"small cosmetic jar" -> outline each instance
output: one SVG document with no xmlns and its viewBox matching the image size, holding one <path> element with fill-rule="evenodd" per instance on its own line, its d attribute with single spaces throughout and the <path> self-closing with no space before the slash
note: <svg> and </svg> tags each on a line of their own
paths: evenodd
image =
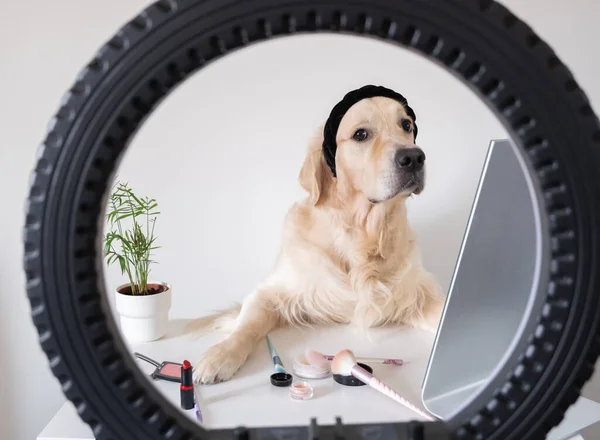
<svg viewBox="0 0 600 440">
<path fill-rule="evenodd" d="M 304 381 L 297 381 L 291 384 L 289 391 L 289 395 L 291 399 L 303 401 L 304 400 L 308 400 L 312 399 L 313 395 L 313 388 L 308 382 Z"/>
<path fill-rule="evenodd" d="M 304 355 L 297 356 L 293 365 L 293 370 L 296 376 L 305 379 L 323 379 L 329 377 L 331 373 L 329 362 L 320 367 L 312 365 L 308 362 Z"/>
<path fill-rule="evenodd" d="M 365 383 L 351 375 L 350 376 L 335 374 L 333 376 L 334 381 L 342 385 L 355 387 L 358 386 L 362 386 L 366 385 Z M 370 373 L 374 370 L 368 364 L 358 363 L 358 365 Z"/>
</svg>

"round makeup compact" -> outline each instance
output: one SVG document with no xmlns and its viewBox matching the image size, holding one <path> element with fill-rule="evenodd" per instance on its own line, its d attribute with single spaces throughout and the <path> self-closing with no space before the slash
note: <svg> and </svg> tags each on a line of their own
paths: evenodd
<svg viewBox="0 0 600 440">
<path fill-rule="evenodd" d="M 345 375 L 335 374 L 333 376 L 334 381 L 342 385 L 349 386 L 362 386 L 366 385 L 366 384 L 353 376 L 349 375 L 349 376 Z M 370 373 L 374 371 L 369 365 L 358 362 L 357 364 L 364 369 Z"/>
<path fill-rule="evenodd" d="M 331 375 L 331 371 L 329 362 L 325 362 L 320 366 L 310 364 L 304 355 L 297 356 L 293 365 L 293 370 L 296 376 L 305 379 L 321 379 L 329 377 Z"/>
<path fill-rule="evenodd" d="M 311 400 L 314 394 L 312 386 L 308 382 L 304 381 L 295 381 L 291 386 L 289 390 L 289 395 L 291 399 L 296 400 Z"/>
</svg>

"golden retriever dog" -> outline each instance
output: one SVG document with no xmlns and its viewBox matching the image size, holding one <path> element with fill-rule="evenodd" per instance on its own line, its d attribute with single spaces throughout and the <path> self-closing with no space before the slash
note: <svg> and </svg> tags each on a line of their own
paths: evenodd
<svg viewBox="0 0 600 440">
<path fill-rule="evenodd" d="M 309 196 L 291 207 L 284 222 L 282 246 L 273 270 L 239 306 L 193 321 L 191 328 L 198 332 L 223 331 L 227 336 L 208 350 L 195 366 L 194 373 L 196 382 L 213 383 L 229 380 L 246 361 L 258 342 L 276 327 L 284 325 L 303 326 L 322 324 L 351 324 L 365 330 L 369 327 L 400 324 L 436 332 L 445 299 L 432 275 L 423 268 L 417 243 L 407 220 L 406 199 L 421 192 L 425 185 L 425 154 L 415 143 L 416 127 L 414 113 L 405 102 L 376 94 L 356 101 L 342 116 L 335 137 L 335 176 L 324 156 L 324 129 L 320 130 L 309 145 L 299 176 L 299 182 Z"/>
</svg>

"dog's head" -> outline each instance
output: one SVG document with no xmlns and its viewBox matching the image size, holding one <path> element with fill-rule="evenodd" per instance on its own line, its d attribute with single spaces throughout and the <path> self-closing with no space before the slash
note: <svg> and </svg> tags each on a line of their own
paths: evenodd
<svg viewBox="0 0 600 440">
<path fill-rule="evenodd" d="M 418 194 L 425 188 L 425 154 L 414 142 L 414 121 L 407 113 L 403 105 L 395 100 L 385 97 L 374 97 L 359 101 L 351 107 L 341 120 L 336 139 L 337 149 L 335 160 L 338 179 L 361 193 L 373 203 L 385 201 L 400 195 L 408 196 L 413 193 Z"/>
<path fill-rule="evenodd" d="M 341 117 L 337 131 L 332 135 L 330 121 L 326 124 L 322 152 L 314 149 L 308 155 L 300 175 L 300 182 L 311 195 L 313 203 L 317 203 L 328 180 L 337 179 L 336 185 L 338 190 L 363 196 L 373 203 L 380 203 L 398 197 L 405 197 L 422 192 L 425 186 L 425 153 L 415 143 L 416 132 L 415 117 L 413 112 L 403 99 L 385 96 L 373 96 L 358 100 L 349 107 Z M 327 136 L 336 136 L 334 149 L 329 148 Z"/>
</svg>

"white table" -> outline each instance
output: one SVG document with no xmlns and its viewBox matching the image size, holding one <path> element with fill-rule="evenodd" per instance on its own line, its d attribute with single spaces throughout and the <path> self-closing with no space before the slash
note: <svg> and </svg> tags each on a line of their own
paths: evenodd
<svg viewBox="0 0 600 440">
<path fill-rule="evenodd" d="M 311 381 L 315 394 L 312 400 L 301 402 L 291 400 L 288 396 L 288 388 L 274 388 L 269 382 L 272 363 L 264 340 L 246 364 L 231 381 L 219 384 L 199 387 L 198 392 L 205 427 L 210 429 L 227 428 L 243 425 L 250 427 L 262 426 L 307 424 L 310 418 L 316 416 L 320 424 L 334 423 L 335 417 L 342 416 L 344 423 L 400 422 L 420 417 L 369 387 L 345 387 L 334 382 L 331 378 Z M 375 375 L 414 403 L 420 404 L 420 388 L 434 337 L 418 330 L 392 328 L 371 330 L 371 341 L 345 326 L 310 330 L 279 329 L 271 334 L 271 339 L 287 369 L 291 372 L 294 358 L 308 347 L 331 355 L 344 348 L 352 349 L 357 356 L 396 357 L 403 359 L 408 363 L 401 367 L 373 364 Z M 209 335 L 196 340 L 183 333 L 184 320 L 176 320 L 171 323 L 169 333 L 162 339 L 151 343 L 128 345 L 131 351 L 137 351 L 159 361 L 168 360 L 181 363 L 185 358 L 194 363 L 208 346 L 219 339 L 220 335 Z M 40 434 L 37 440 L 94 440 L 91 429 L 80 420 L 71 403 L 67 401 Z M 573 439 L 582 430 L 600 420 L 600 404 L 581 397 L 569 410 L 563 422 L 550 433 L 549 440 Z M 157 381 L 156 386 L 173 405 L 179 406 L 179 391 L 176 383 Z M 150 374 L 152 367 L 139 361 L 140 368 Z"/>
</svg>

